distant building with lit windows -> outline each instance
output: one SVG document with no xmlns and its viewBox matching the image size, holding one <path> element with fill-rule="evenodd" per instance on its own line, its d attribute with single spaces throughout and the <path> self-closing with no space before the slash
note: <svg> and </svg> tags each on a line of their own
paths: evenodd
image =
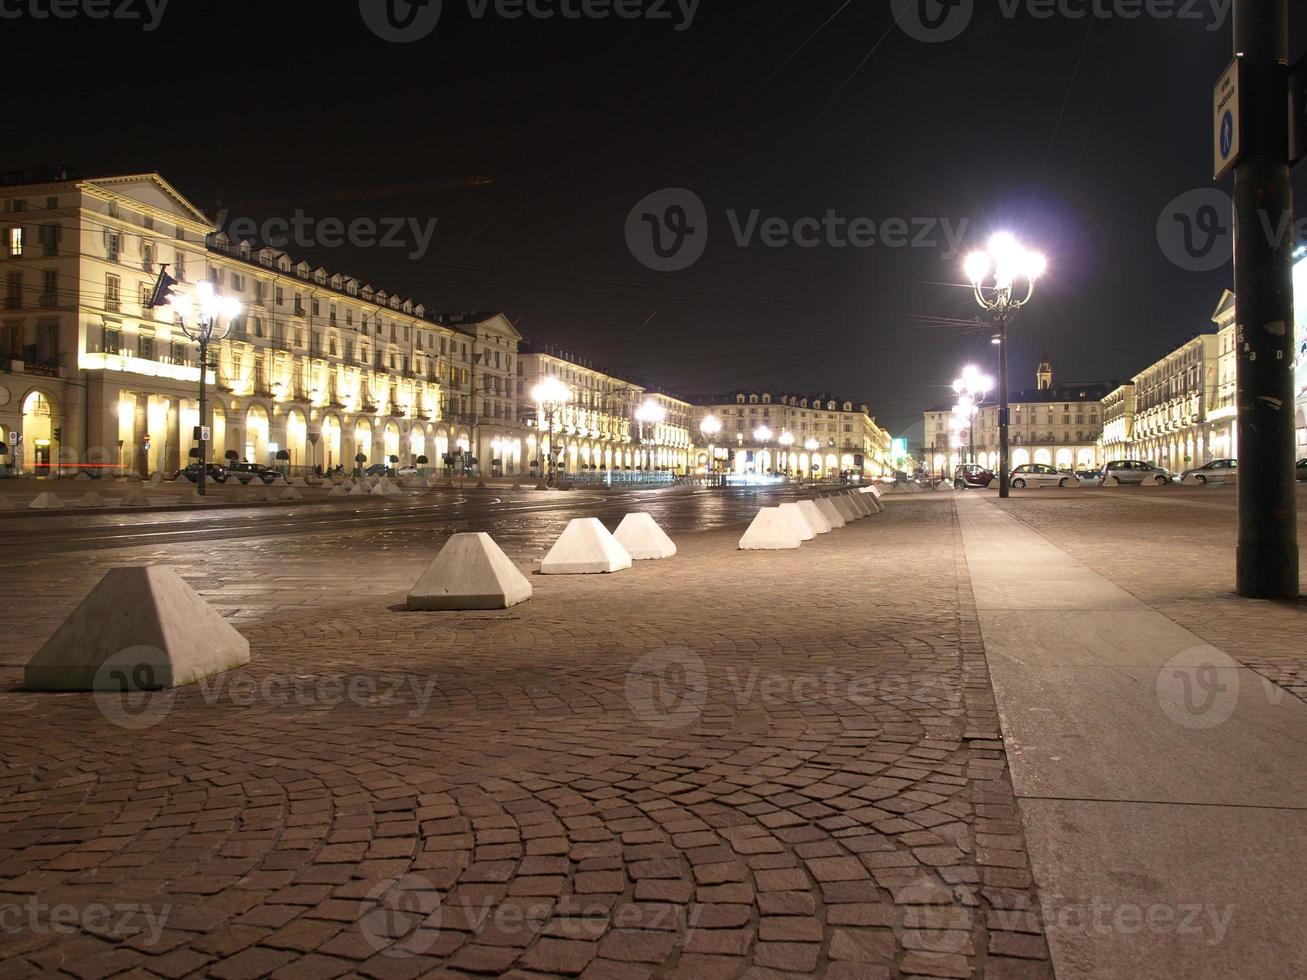
<svg viewBox="0 0 1307 980">
<path fill-rule="evenodd" d="M 1037 368 L 1035 388 L 1010 391 L 1009 449 L 1011 467 L 1032 463 L 1048 464 L 1061 469 L 1089 469 L 1101 465 L 1100 441 L 1104 426 L 1102 399 L 1118 385 L 1114 383 L 1055 383 L 1051 361 L 1044 357 Z M 951 426 L 952 406 L 938 406 L 924 413 L 925 445 L 932 472 L 951 474 L 955 466 L 970 459 L 995 472 L 999 466 L 998 406 L 993 392 L 976 414 L 973 432 Z"/>
<path fill-rule="evenodd" d="M 824 394 L 800 395 L 745 391 L 697 403 L 698 418 L 692 422 L 696 430 L 702 417 L 711 414 L 721 422 L 722 428 L 714 443 L 718 471 L 725 469 L 740 475 L 778 473 L 793 476 L 826 476 L 837 473 L 858 474 L 863 478 L 877 477 L 891 473 L 891 435 L 878 424 L 867 405 Z M 706 447 L 701 447 L 695 467 L 702 472 L 707 463 Z"/>
</svg>

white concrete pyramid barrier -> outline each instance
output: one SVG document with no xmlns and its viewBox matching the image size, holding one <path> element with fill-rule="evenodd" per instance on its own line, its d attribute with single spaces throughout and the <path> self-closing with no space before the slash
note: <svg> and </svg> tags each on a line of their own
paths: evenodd
<svg viewBox="0 0 1307 980">
<path fill-rule="evenodd" d="M 139 488 L 133 487 L 128 489 L 121 501 L 121 505 L 130 507 L 145 506 L 149 506 L 149 499 Z"/>
<path fill-rule="evenodd" d="M 39 494 L 28 504 L 29 509 L 57 509 L 62 508 L 66 505 L 57 495 L 52 492 L 47 491 Z"/>
<path fill-rule="evenodd" d="M 847 525 L 862 519 L 864 515 L 853 507 L 851 503 L 841 494 L 837 494 L 827 498 L 844 519 Z"/>
<path fill-rule="evenodd" d="M 343 485 L 335 486 L 327 493 L 327 496 L 332 498 L 339 497 L 349 496 L 350 491 L 345 489 Z"/>
<path fill-rule="evenodd" d="M 632 560 L 630 555 L 597 518 L 578 518 L 571 521 L 542 561 L 540 570 L 542 574 L 589 574 L 615 572 L 632 567 Z"/>
<path fill-rule="evenodd" d="M 297 476 L 289 481 L 288 485 L 293 487 L 304 488 L 309 485 L 304 477 L 300 476 Z"/>
<path fill-rule="evenodd" d="M 368 495 L 370 488 L 365 484 L 367 483 L 360 482 L 347 491 L 347 496 L 361 496 Z"/>
<path fill-rule="evenodd" d="M 339 486 L 343 488 L 347 493 L 354 488 L 355 484 L 353 480 L 346 478 Z"/>
<path fill-rule="evenodd" d="M 250 662 L 248 641 L 184 582 L 175 571 L 162 565 L 111 569 L 25 666 L 24 682 L 28 690 L 105 690 L 173 688 Z"/>
<path fill-rule="evenodd" d="M 89 474 L 83 471 L 79 473 L 72 479 L 82 481 L 88 481 L 92 478 Z"/>
<path fill-rule="evenodd" d="M 813 502 L 821 512 L 824 517 L 832 529 L 844 527 L 846 523 L 842 515 L 829 499 L 824 497 L 817 497 Z"/>
<path fill-rule="evenodd" d="M 277 496 L 278 500 L 298 500 L 303 498 L 297 489 L 291 486 L 286 486 L 281 489 Z"/>
<path fill-rule="evenodd" d="M 102 508 L 108 505 L 108 501 L 98 493 L 93 491 L 89 491 L 84 494 L 76 501 L 75 505 L 80 508 Z"/>
<path fill-rule="evenodd" d="M 545 491 L 549 490 L 548 482 L 541 480 L 543 481 L 538 482 L 535 488 L 536 491 Z"/>
<path fill-rule="evenodd" d="M 268 485 L 271 486 L 283 487 L 288 485 L 286 479 L 282 474 L 278 473 L 273 478 Z"/>
<path fill-rule="evenodd" d="M 873 488 L 865 491 L 859 495 L 863 501 L 870 507 L 872 513 L 880 513 L 884 511 L 884 505 L 880 499 L 880 490 Z"/>
<path fill-rule="evenodd" d="M 810 499 L 797 500 L 798 507 L 810 526 L 817 535 L 828 533 L 832 530 L 832 526 L 816 503 Z"/>
<path fill-rule="evenodd" d="M 487 489 L 487 486 L 483 480 L 479 478 L 474 488 L 482 490 Z"/>
<path fill-rule="evenodd" d="M 649 514 L 643 512 L 627 513 L 614 533 L 615 540 L 628 552 L 633 560 L 654 560 L 667 558 L 676 554 L 676 545 Z"/>
<path fill-rule="evenodd" d="M 161 471 L 155 470 L 150 476 L 146 482 L 157 485 L 163 483 L 163 475 Z"/>
<path fill-rule="evenodd" d="M 846 498 L 850 505 L 864 517 L 870 516 L 875 512 L 863 494 L 855 492 L 851 492 Z"/>
<path fill-rule="evenodd" d="M 1072 475 L 1068 479 L 1065 485 L 1060 488 L 1064 489 L 1080 489 L 1081 483 L 1078 476 Z"/>
<path fill-rule="evenodd" d="M 802 542 L 814 539 L 817 533 L 811 525 L 798 504 L 793 502 L 786 502 L 779 505 L 779 511 Z"/>
<path fill-rule="evenodd" d="M 739 550 L 786 550 L 799 548 L 802 542 L 799 536 L 781 513 L 779 507 L 764 507 L 759 510 L 753 521 L 740 540 L 738 546 Z"/>
<path fill-rule="evenodd" d="M 947 480 L 941 480 L 933 486 L 934 491 L 939 492 L 954 492 L 953 484 Z"/>
<path fill-rule="evenodd" d="M 532 585 L 487 533 L 460 533 L 452 536 L 419 578 L 407 595 L 407 609 L 428 611 L 496 609 L 506 608 L 531 599 Z"/>
</svg>

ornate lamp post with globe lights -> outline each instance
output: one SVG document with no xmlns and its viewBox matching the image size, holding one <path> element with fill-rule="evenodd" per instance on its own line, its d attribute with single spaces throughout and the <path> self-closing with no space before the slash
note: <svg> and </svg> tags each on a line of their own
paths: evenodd
<svg viewBox="0 0 1307 980">
<path fill-rule="evenodd" d="M 540 440 L 541 451 L 546 453 L 548 470 L 547 483 L 553 485 L 556 474 L 555 449 L 553 443 L 554 418 L 572 398 L 570 389 L 555 377 L 550 376 L 545 378 L 532 388 L 532 397 L 538 406 L 543 430 Z"/>
<path fill-rule="evenodd" d="M 975 463 L 974 423 L 980 408 L 990 390 L 994 387 L 993 379 L 979 371 L 974 365 L 969 365 L 964 368 L 961 376 L 953 382 L 953 388 L 959 399 L 953 410 L 954 415 L 968 431 L 968 462 Z"/>
<path fill-rule="evenodd" d="M 241 315 L 242 305 L 236 298 L 218 295 L 209 281 L 197 282 L 193 297 L 170 291 L 175 281 L 162 272 L 160 281 L 163 291 L 157 287 L 153 298 L 156 302 L 164 295 L 178 326 L 187 337 L 199 343 L 199 423 L 195 433 L 198 446 L 197 494 L 204 495 L 206 491 L 209 433 L 207 414 L 206 380 L 209 344 L 225 337 L 230 329 L 232 320 Z"/>
<path fill-rule="evenodd" d="M 662 406 L 652 399 L 648 399 L 635 411 L 635 418 L 639 426 L 639 435 L 646 468 L 650 466 L 649 451 L 646 447 L 645 425 L 648 424 L 656 427 L 664 422 L 666 418 L 666 411 Z"/>
<path fill-rule="evenodd" d="M 1025 249 L 1011 233 L 1001 232 L 991 237 L 986 250 L 971 253 L 965 261 L 965 271 L 979 305 L 991 314 L 995 327 L 993 342 L 999 346 L 1000 362 L 999 397 L 999 493 L 1001 498 L 1009 497 L 1009 423 L 1007 343 L 1008 323 L 1018 309 L 1030 301 L 1036 280 L 1045 272 L 1047 264 L 1043 254 Z M 1024 282 L 1024 296 L 1020 286 Z"/>
<path fill-rule="evenodd" d="M 784 474 L 788 481 L 790 473 L 791 449 L 794 443 L 795 439 L 793 434 L 787 431 L 782 431 L 777 441 L 783 448 L 783 452 L 785 461 Z"/>
<path fill-rule="evenodd" d="M 708 444 L 707 473 L 709 484 L 713 485 L 716 468 L 715 459 L 715 438 L 720 434 L 722 427 L 722 422 L 710 413 L 700 421 L 700 430 Z"/>
<path fill-rule="evenodd" d="M 818 463 L 816 455 L 820 448 L 820 444 L 818 440 L 814 438 L 810 438 L 805 441 L 804 446 L 805 450 L 809 453 L 809 478 L 814 481 Z"/>
</svg>

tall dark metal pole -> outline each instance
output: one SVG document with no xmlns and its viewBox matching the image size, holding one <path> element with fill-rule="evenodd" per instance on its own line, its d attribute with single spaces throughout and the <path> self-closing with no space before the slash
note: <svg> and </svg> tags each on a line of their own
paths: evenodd
<svg viewBox="0 0 1307 980">
<path fill-rule="evenodd" d="M 996 317 L 996 324 L 998 328 L 1000 364 L 998 421 L 999 425 L 999 497 L 1005 499 L 1009 498 L 1009 386 L 1007 344 L 1007 334 L 1008 314 L 1001 310 Z"/>
<path fill-rule="evenodd" d="M 207 441 L 203 437 L 203 428 L 205 424 L 206 412 L 206 383 L 208 332 L 202 324 L 199 342 L 200 376 L 199 409 L 199 422 L 200 432 L 197 483 L 197 491 L 199 495 L 206 495 Z"/>
<path fill-rule="evenodd" d="M 1294 447 L 1292 228 L 1293 197 L 1290 179 L 1287 112 L 1288 72 L 1288 0 L 1234 0 L 1234 50 L 1243 63 L 1241 90 L 1243 155 L 1235 168 L 1234 209 L 1235 235 L 1234 276 L 1236 298 L 1237 420 L 1239 470 L 1238 493 L 1237 593 L 1252 598 L 1297 598 L 1299 589 Z"/>
</svg>

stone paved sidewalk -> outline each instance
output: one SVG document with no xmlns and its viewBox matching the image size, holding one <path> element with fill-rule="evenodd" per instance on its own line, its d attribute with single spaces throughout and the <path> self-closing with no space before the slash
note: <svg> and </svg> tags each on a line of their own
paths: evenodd
<svg viewBox="0 0 1307 980">
<path fill-rule="evenodd" d="M 610 577 L 533 577 L 537 597 L 504 613 L 419 614 L 402 611 L 403 592 L 433 552 L 435 533 L 407 529 L 167 550 L 182 569 L 208 562 L 191 580 L 251 638 L 253 664 L 200 686 L 126 702 L 110 696 L 28 694 L 17 690 L 24 660 L 107 566 L 160 558 L 161 549 L 122 550 L 37 561 L 1 573 L 0 596 L 41 587 L 46 601 L 25 604 L 0 644 L 0 717 L 6 754 L 0 784 L 0 975 L 287 977 L 471 975 L 618 977 L 1041 977 L 1050 973 L 951 500 L 893 501 L 886 512 L 784 554 L 737 553 L 737 531 L 678 536 L 679 555 Z"/>
</svg>

